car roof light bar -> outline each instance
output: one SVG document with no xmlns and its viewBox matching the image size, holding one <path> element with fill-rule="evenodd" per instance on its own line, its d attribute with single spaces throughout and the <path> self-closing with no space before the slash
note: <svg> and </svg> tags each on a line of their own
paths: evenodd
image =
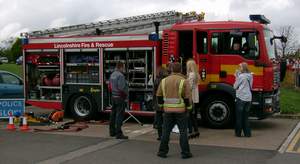
<svg viewBox="0 0 300 164">
<path fill-rule="evenodd" d="M 249 17 L 251 21 L 255 21 L 260 23 L 263 24 L 269 24 L 272 22 L 263 15 L 250 15 Z"/>
</svg>

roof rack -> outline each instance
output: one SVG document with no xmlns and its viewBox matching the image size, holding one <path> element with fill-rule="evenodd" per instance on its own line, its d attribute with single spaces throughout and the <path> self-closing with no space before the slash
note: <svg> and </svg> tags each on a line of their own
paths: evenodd
<svg viewBox="0 0 300 164">
<path fill-rule="evenodd" d="M 101 35 L 109 34 L 128 33 L 135 31 L 146 31 L 151 29 L 153 32 L 154 28 L 153 22 L 159 22 L 165 26 L 169 25 L 170 26 L 176 22 L 189 21 L 197 19 L 197 15 L 192 12 L 184 14 L 179 12 L 173 11 L 168 11 L 164 12 L 161 12 L 150 14 L 141 15 L 122 18 L 106 20 L 102 21 L 83 24 L 74 25 L 61 27 L 29 32 L 29 37 L 55 36 L 65 36 L 88 35 L 94 35 L 99 34 L 99 30 L 101 33 Z M 96 29 L 98 31 L 96 34 Z"/>
</svg>

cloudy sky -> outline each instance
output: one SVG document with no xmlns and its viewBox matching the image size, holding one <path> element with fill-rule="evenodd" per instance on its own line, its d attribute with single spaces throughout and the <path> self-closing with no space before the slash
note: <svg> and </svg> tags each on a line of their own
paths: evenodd
<svg viewBox="0 0 300 164">
<path fill-rule="evenodd" d="M 300 0 L 150 0 L 83 0 L 0 0 L 0 41 L 12 36 L 19 36 L 20 32 L 25 32 L 69 25 L 94 22 L 114 18 L 120 18 L 124 17 L 157 12 L 173 10 L 184 12 L 195 11 L 199 13 L 202 11 L 206 13 L 205 18 L 206 21 L 215 20 L 244 20 L 248 21 L 248 14 L 263 14 L 272 21 L 271 26 L 275 29 L 284 25 L 292 25 L 295 29 L 296 33 L 300 33 Z"/>
</svg>

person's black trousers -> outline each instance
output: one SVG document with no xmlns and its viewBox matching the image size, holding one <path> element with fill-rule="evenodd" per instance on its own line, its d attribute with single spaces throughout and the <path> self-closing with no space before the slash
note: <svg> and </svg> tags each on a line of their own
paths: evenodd
<svg viewBox="0 0 300 164">
<path fill-rule="evenodd" d="M 182 157 L 190 154 L 190 150 L 188 141 L 187 130 L 187 124 L 188 118 L 187 113 L 164 113 L 163 116 L 163 127 L 162 131 L 163 131 L 160 145 L 158 154 L 167 154 L 169 150 L 169 145 L 168 147 L 170 134 L 175 124 L 177 124 L 180 132 L 180 144 Z"/>
<path fill-rule="evenodd" d="M 198 128 L 198 124 L 197 115 L 198 114 L 197 105 L 195 104 L 193 104 L 193 108 L 190 112 L 189 110 L 188 126 L 188 133 L 192 133 L 193 131 L 197 133 L 198 132 L 199 132 Z"/>
<path fill-rule="evenodd" d="M 125 110 L 125 103 L 124 99 L 120 98 L 112 98 L 112 110 L 110 116 L 110 135 L 113 136 L 122 136 L 123 134 L 121 127 L 123 123 L 124 116 Z"/>
<path fill-rule="evenodd" d="M 243 101 L 237 98 L 236 101 L 236 110 L 235 112 L 236 116 L 235 133 L 236 136 L 241 136 L 242 130 L 244 134 L 244 136 L 249 137 L 251 136 L 251 130 L 248 118 L 249 117 L 249 113 L 251 105 L 251 102 Z"/>
<path fill-rule="evenodd" d="M 163 118 L 163 111 L 161 111 L 157 110 L 155 116 L 155 125 L 157 129 L 158 133 L 158 138 L 162 139 L 161 138 L 162 136 L 162 132 Z"/>
</svg>

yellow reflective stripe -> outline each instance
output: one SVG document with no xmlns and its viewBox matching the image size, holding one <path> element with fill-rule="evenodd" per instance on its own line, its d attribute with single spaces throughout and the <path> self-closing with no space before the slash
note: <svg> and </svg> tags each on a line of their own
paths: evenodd
<svg viewBox="0 0 300 164">
<path fill-rule="evenodd" d="M 181 104 L 166 104 L 162 105 L 165 107 L 176 108 L 184 108 L 185 106 L 185 104 L 183 103 L 179 103 Z"/>
<path fill-rule="evenodd" d="M 158 104 L 159 107 L 163 107 L 163 105 L 162 104 Z"/>
<path fill-rule="evenodd" d="M 183 88 L 184 80 L 180 80 L 179 89 L 179 98 L 182 99 L 181 96 L 182 98 L 182 94 Z"/>
<path fill-rule="evenodd" d="M 175 103 L 177 104 L 170 104 L 164 103 L 163 107 L 170 108 L 185 108 L 185 104 L 184 103 L 181 95 L 183 91 L 183 88 L 184 80 L 180 80 L 179 89 L 178 87 L 179 91 L 179 96 L 178 94 L 180 101 L 180 103 L 179 104 Z M 165 96 L 165 79 L 162 80 L 162 85 L 163 95 L 164 99 L 166 99 Z"/>
<path fill-rule="evenodd" d="M 186 108 L 190 111 L 192 110 L 192 105 L 191 105 Z"/>
<path fill-rule="evenodd" d="M 165 98 L 165 79 L 163 79 L 161 83 L 162 83 L 162 85 L 161 88 L 162 86 L 163 98 Z"/>
<path fill-rule="evenodd" d="M 235 64 L 229 65 L 231 64 L 226 65 L 228 64 L 221 64 L 221 70 L 226 71 L 227 73 L 227 75 L 234 75 L 236 70 L 239 66 Z M 254 65 L 249 64 L 248 67 L 249 71 L 254 73 L 254 75 L 261 75 L 259 76 L 263 75 L 263 67 L 258 67 Z"/>
</svg>

